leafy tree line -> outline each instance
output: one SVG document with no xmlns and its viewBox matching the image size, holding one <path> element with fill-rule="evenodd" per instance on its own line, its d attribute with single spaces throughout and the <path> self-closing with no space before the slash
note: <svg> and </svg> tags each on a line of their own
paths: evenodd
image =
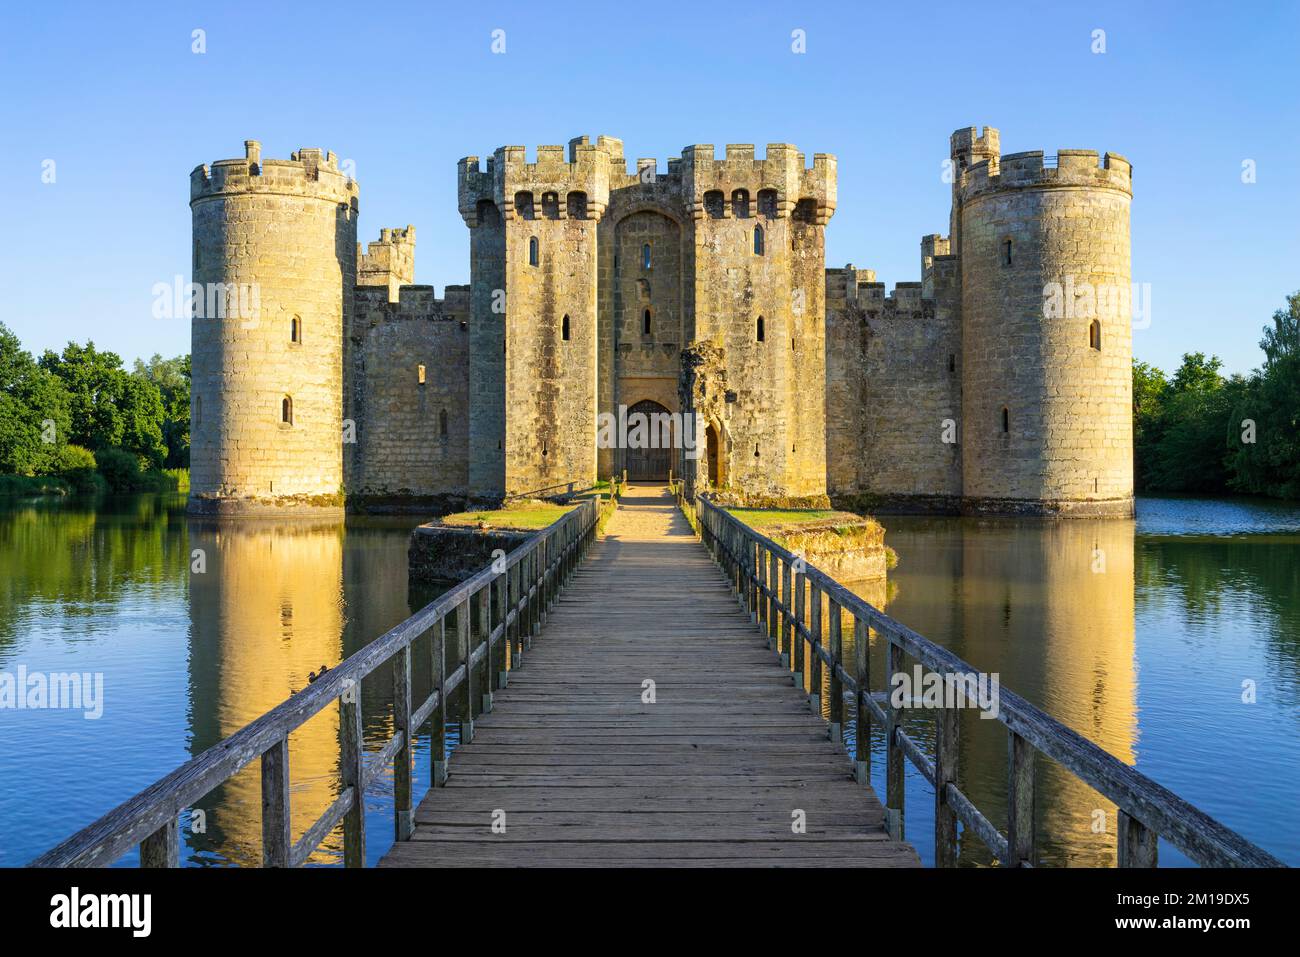
<svg viewBox="0 0 1300 957">
<path fill-rule="evenodd" d="M 23 349 L 17 336 L 0 323 L 0 476 L 62 478 L 80 492 L 106 487 L 118 491 L 167 487 L 164 471 L 188 468 L 190 356 L 165 359 L 158 355 L 127 370 L 118 354 L 71 342 L 59 354 L 49 349 L 38 359 Z M 9 487 L 38 490 L 57 487 L 38 482 L 10 481 Z"/>
<path fill-rule="evenodd" d="M 1242 493 L 1292 499 L 1300 498 L 1300 295 L 1298 291 L 1275 313 L 1260 342 L 1265 358 L 1264 364 L 1249 375 L 1221 376 L 1221 360 L 1198 352 L 1184 354 L 1182 363 L 1170 379 L 1159 368 L 1134 360 L 1133 369 L 1134 429 L 1136 481 L 1139 490 L 1208 493 Z"/>
</svg>

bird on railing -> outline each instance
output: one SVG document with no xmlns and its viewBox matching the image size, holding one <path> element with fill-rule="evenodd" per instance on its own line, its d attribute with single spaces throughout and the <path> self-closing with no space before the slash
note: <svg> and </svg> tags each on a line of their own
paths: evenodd
<svg viewBox="0 0 1300 957">
<path fill-rule="evenodd" d="M 329 669 L 324 663 L 320 667 L 319 672 L 309 672 L 308 679 L 309 683 L 313 683 L 324 676 Z"/>
</svg>

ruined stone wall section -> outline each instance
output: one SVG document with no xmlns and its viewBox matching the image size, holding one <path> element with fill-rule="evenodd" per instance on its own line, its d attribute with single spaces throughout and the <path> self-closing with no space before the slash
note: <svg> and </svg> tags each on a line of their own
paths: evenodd
<svg viewBox="0 0 1300 957">
<path fill-rule="evenodd" d="M 357 184 L 339 171 L 335 154 L 302 148 L 288 160 L 261 160 L 259 143 L 247 141 L 245 158 L 218 161 L 192 171 L 193 281 L 206 290 L 217 284 L 256 292 L 257 315 L 239 315 L 237 306 L 223 318 L 197 317 L 192 321 L 191 506 L 197 510 L 253 510 L 263 505 L 340 507 L 343 483 L 342 420 L 344 328 L 350 322 L 356 273 Z"/>
<path fill-rule="evenodd" d="M 960 185 L 963 339 L 963 491 L 967 510 L 1037 510 L 1126 515 L 1132 512 L 1130 237 L 1131 170 L 1128 161 L 1109 153 L 1101 163 L 1093 151 L 1060 151 L 1055 167 L 1038 152 L 1002 156 L 994 172 L 991 162 L 980 162 L 962 174 Z M 1087 315 L 1049 315 L 1045 293 L 1051 283 L 1062 289 L 1114 289 L 1119 309 Z M 1094 318 L 1100 323 L 1100 348 L 1092 348 L 1089 326 Z M 1078 301 L 1068 304 L 1071 312 L 1083 308 Z"/>
<path fill-rule="evenodd" d="M 358 244 L 357 257 L 358 264 L 357 283 L 361 286 L 382 286 L 387 288 L 390 301 L 397 302 L 401 286 L 414 284 L 415 228 L 409 225 L 404 228 L 383 228 L 378 242 L 370 242 L 365 252 Z"/>
</svg>

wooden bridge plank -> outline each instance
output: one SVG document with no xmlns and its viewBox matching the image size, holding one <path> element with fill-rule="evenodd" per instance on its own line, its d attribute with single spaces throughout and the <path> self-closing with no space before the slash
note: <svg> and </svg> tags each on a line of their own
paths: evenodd
<svg viewBox="0 0 1300 957">
<path fill-rule="evenodd" d="M 455 751 L 446 787 L 430 791 L 417 809 L 412 840 L 393 845 L 380 866 L 692 866 L 916 866 L 920 862 L 910 845 L 887 838 L 877 797 L 853 781 L 851 762 L 806 705 L 663 489 L 634 488 L 551 611 L 540 636 L 494 699 L 494 709 L 477 720 L 474 741 Z M 655 681 L 655 704 L 642 703 L 642 681 Z M 807 820 L 800 834 L 791 825 L 797 811 Z M 491 829 L 504 812 L 505 833 Z"/>
</svg>

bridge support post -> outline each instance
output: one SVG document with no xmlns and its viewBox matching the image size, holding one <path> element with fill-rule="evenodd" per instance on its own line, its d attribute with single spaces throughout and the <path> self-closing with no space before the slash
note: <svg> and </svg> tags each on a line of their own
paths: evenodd
<svg viewBox="0 0 1300 957">
<path fill-rule="evenodd" d="M 446 720 L 447 707 L 445 683 L 446 669 L 446 616 L 438 620 L 432 632 L 431 657 L 431 687 L 437 690 L 439 697 L 430 719 L 431 787 L 443 787 L 447 779 Z"/>
<path fill-rule="evenodd" d="M 471 609 L 470 600 L 467 598 L 456 607 L 457 648 L 459 661 L 465 666 L 464 699 L 459 725 L 459 743 L 464 746 L 473 740 L 473 708 L 475 693 L 474 671 L 472 665 L 472 634 L 470 625 Z"/>
<path fill-rule="evenodd" d="M 769 649 L 775 652 L 780 653 L 779 636 L 779 609 L 778 594 L 779 582 L 778 559 L 775 552 L 769 550 L 767 558 L 767 571 L 766 582 L 768 590 L 767 595 L 767 629 Z"/>
<path fill-rule="evenodd" d="M 494 584 L 496 599 L 496 623 L 493 628 L 501 628 L 501 634 L 496 644 L 493 659 L 496 672 L 496 688 L 501 689 L 507 687 L 509 679 L 507 656 L 507 648 L 509 641 L 509 627 L 507 623 L 507 617 L 509 609 L 509 577 L 504 572 L 495 579 Z"/>
<path fill-rule="evenodd" d="M 904 754 L 898 735 L 901 728 L 901 710 L 895 706 L 891 695 L 888 702 L 886 732 L 886 788 L 885 819 L 886 829 L 894 840 L 904 840 Z M 885 687 L 894 688 L 894 676 L 902 672 L 903 654 L 901 647 L 890 641 L 888 651 L 888 661 Z"/>
<path fill-rule="evenodd" d="M 1122 868 L 1153 868 L 1157 867 L 1158 834 L 1120 808 L 1117 812 L 1118 840 L 1117 865 Z"/>
<path fill-rule="evenodd" d="M 842 641 L 842 607 L 831 597 L 828 601 L 829 629 L 829 639 L 831 662 L 829 669 L 829 713 L 828 738 L 838 745 L 842 744 L 843 715 L 844 707 L 843 684 L 840 674 L 843 664 Z"/>
<path fill-rule="evenodd" d="M 791 580 L 792 570 L 790 564 L 786 562 L 781 562 L 781 603 L 783 608 L 780 618 L 780 636 L 779 643 L 782 650 L 781 660 L 783 669 L 790 671 L 792 664 L 792 630 L 791 626 L 792 618 L 790 611 L 791 607 Z"/>
<path fill-rule="evenodd" d="M 799 629 L 805 625 L 806 605 L 806 591 L 807 583 L 806 576 L 801 572 L 794 575 L 794 610 L 795 624 L 792 641 L 792 664 L 794 685 L 801 693 L 805 692 L 804 672 L 805 668 L 805 638 Z"/>
<path fill-rule="evenodd" d="M 819 717 L 821 716 L 822 660 L 820 653 L 820 648 L 822 633 L 822 591 L 814 582 L 810 587 L 810 639 L 808 648 L 809 696 L 809 705 L 811 712 Z"/>
<path fill-rule="evenodd" d="M 179 818 L 174 818 L 140 842 L 140 867 L 145 868 L 179 868 L 180 839 Z"/>
<path fill-rule="evenodd" d="M 405 645 L 393 659 L 393 717 L 394 733 L 402 735 L 402 744 L 395 754 L 393 766 L 394 782 L 394 841 L 409 841 L 414 825 L 412 802 L 412 778 L 411 765 L 413 752 L 412 737 L 414 730 L 412 726 L 411 677 L 411 646 Z"/>
<path fill-rule="evenodd" d="M 1010 867 L 1033 866 L 1035 833 L 1034 814 L 1034 749 L 1025 739 L 1013 731 L 1008 731 L 1009 762 L 1008 811 L 1008 860 L 1003 863 Z"/>
<path fill-rule="evenodd" d="M 870 787 L 870 767 L 871 757 L 870 742 L 872 714 L 869 702 L 870 696 L 869 664 L 870 660 L 869 625 L 868 620 L 854 615 L 854 628 L 855 678 L 857 684 L 854 768 L 856 781 L 864 787 Z"/>
<path fill-rule="evenodd" d="M 936 713 L 935 776 L 935 867 L 956 867 L 958 855 L 957 834 L 957 817 L 948 799 L 947 790 L 949 784 L 956 784 L 957 776 L 959 729 L 959 708 L 943 706 Z"/>
<path fill-rule="evenodd" d="M 493 656 L 491 642 L 492 618 L 491 586 L 490 582 L 478 592 L 479 612 L 479 631 L 484 650 L 482 665 L 482 696 L 480 712 L 486 714 L 491 712 L 493 704 L 493 688 L 496 677 L 493 666 Z"/>
<path fill-rule="evenodd" d="M 264 751 L 261 758 L 261 788 L 263 868 L 288 867 L 292 840 L 290 824 L 289 769 L 288 741 L 286 736 Z"/>
<path fill-rule="evenodd" d="M 343 818 L 344 854 L 344 866 L 351 868 L 365 867 L 366 852 L 364 800 L 364 750 L 361 705 L 360 681 L 353 681 L 339 699 L 340 721 L 340 765 L 343 788 L 352 790 L 352 803 Z"/>
</svg>

